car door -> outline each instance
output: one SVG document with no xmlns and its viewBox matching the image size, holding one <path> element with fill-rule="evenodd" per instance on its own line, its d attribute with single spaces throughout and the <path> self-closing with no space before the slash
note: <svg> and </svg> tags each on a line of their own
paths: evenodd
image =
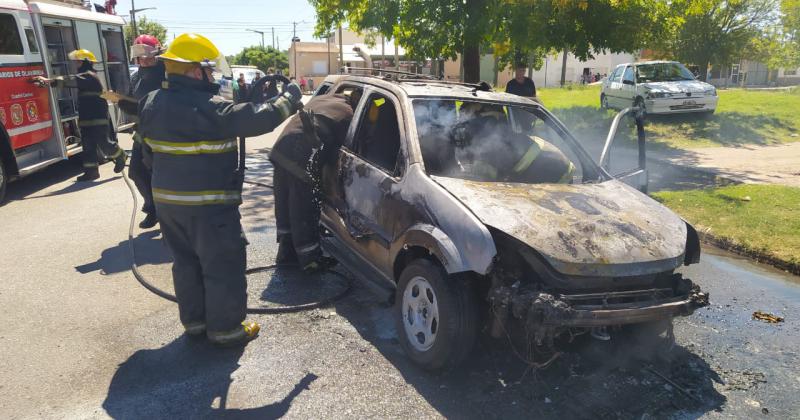
<svg viewBox="0 0 800 420">
<path fill-rule="evenodd" d="M 404 172 L 406 163 L 401 152 L 405 131 L 399 103 L 396 97 L 381 89 L 369 88 L 364 90 L 362 100 L 356 110 L 356 117 L 347 140 L 340 153 L 336 177 L 326 173 L 324 189 L 330 203 L 330 211 L 336 211 L 335 217 L 345 231 L 338 235 L 349 247 L 357 252 L 364 260 L 383 273 L 391 273 L 389 251 L 394 235 L 395 220 L 392 216 L 390 193 Z"/>
<path fill-rule="evenodd" d="M 635 66 L 627 66 L 622 75 L 621 89 L 619 97 L 620 101 L 619 108 L 624 108 L 632 106 L 635 100 L 636 96 Z"/>
<path fill-rule="evenodd" d="M 605 84 L 605 95 L 606 95 L 609 107 L 614 108 L 619 107 L 619 96 L 621 92 L 621 74 L 623 70 L 624 66 L 618 66 L 609 76 Z"/>
</svg>

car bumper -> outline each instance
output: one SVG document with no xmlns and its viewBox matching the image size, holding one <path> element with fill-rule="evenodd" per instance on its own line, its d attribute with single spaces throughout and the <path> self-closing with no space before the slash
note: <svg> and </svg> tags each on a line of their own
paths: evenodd
<svg viewBox="0 0 800 420">
<path fill-rule="evenodd" d="M 510 316 L 525 323 L 526 328 L 554 330 L 569 328 L 585 328 L 642 323 L 690 315 L 697 309 L 709 305 L 708 294 L 700 291 L 699 287 L 687 280 L 683 280 L 681 292 L 675 293 L 670 289 L 655 289 L 632 291 L 596 293 L 574 295 L 552 294 L 540 292 L 521 292 L 510 287 L 501 287 L 494 290 L 490 297 L 494 313 L 502 323 L 507 322 Z"/>
<path fill-rule="evenodd" d="M 703 112 L 710 112 L 715 110 L 718 102 L 718 96 L 706 96 L 702 97 L 686 97 L 676 98 L 648 99 L 644 101 L 649 114 L 669 114 L 680 113 Z"/>
</svg>

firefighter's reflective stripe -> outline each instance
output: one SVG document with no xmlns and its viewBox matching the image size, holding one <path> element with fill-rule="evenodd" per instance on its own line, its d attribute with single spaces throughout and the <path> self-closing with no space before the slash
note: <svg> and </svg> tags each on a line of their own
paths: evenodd
<svg viewBox="0 0 800 420">
<path fill-rule="evenodd" d="M 513 169 L 514 173 L 519 173 L 525 171 L 535 160 L 539 155 L 541 153 L 543 144 L 541 139 L 537 137 L 531 137 L 532 143 L 526 152 L 520 160 L 516 164 Z"/>
<path fill-rule="evenodd" d="M 149 138 L 144 138 L 145 142 L 150 146 L 153 152 L 166 154 L 181 155 L 215 154 L 233 152 L 237 151 L 237 144 L 236 140 L 229 139 L 225 140 L 213 141 L 181 142 L 175 142 L 156 140 Z"/>
<path fill-rule="evenodd" d="M 97 91 L 79 91 L 78 96 L 100 96 L 101 94 L 101 92 Z"/>
<path fill-rule="evenodd" d="M 177 191 L 152 188 L 154 201 L 166 204 L 196 206 L 222 204 L 237 204 L 241 203 L 241 192 L 234 190 L 185 191 Z"/>
<path fill-rule="evenodd" d="M 574 174 L 575 168 L 576 170 L 575 165 L 571 162 L 569 162 L 569 166 L 568 169 L 558 182 L 560 184 L 567 184 L 571 181 Z"/>
<path fill-rule="evenodd" d="M 302 254 L 304 254 L 309 253 L 314 251 L 320 247 L 320 242 L 316 242 L 309 245 L 303 246 L 296 249 L 297 253 Z"/>
<path fill-rule="evenodd" d="M 85 168 L 95 168 L 99 166 L 100 165 L 96 162 L 83 162 L 82 166 Z"/>
<path fill-rule="evenodd" d="M 108 120 L 106 119 L 89 119 L 85 120 L 83 119 L 79 119 L 79 127 L 103 126 L 108 124 Z"/>
</svg>

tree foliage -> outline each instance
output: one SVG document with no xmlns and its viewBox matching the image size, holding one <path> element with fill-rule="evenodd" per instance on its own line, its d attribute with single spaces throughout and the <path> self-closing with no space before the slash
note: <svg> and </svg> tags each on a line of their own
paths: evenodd
<svg viewBox="0 0 800 420">
<path fill-rule="evenodd" d="M 280 51 L 270 46 L 263 47 L 259 46 L 246 47 L 240 52 L 228 58 L 230 65 L 250 65 L 258 67 L 262 71 L 266 72 L 271 68 L 287 72 L 289 65 L 288 57 L 286 51 Z"/>
<path fill-rule="evenodd" d="M 668 31 L 664 37 L 658 39 L 654 44 L 663 57 L 697 65 L 700 69 L 706 69 L 709 64 L 726 65 L 739 58 L 759 58 L 753 44 L 764 32 L 775 18 L 776 6 L 775 0 L 676 0 L 670 3 L 670 18 L 678 24 Z M 705 71 L 703 70 L 700 77 L 705 78 Z"/>
<path fill-rule="evenodd" d="M 454 59 L 458 53 L 464 54 L 465 80 L 473 82 L 479 77 L 479 48 L 495 50 L 501 64 L 510 64 L 515 61 L 540 62 L 547 52 L 566 49 L 581 58 L 588 58 L 600 51 L 634 51 L 646 43 L 665 23 L 666 2 L 661 0 L 399 0 L 310 0 L 317 12 L 316 36 L 323 35 L 339 25 L 346 25 L 357 31 L 375 30 L 387 37 L 394 37 L 412 58 Z"/>
<path fill-rule="evenodd" d="M 166 27 L 157 22 L 148 20 L 144 15 L 136 21 L 139 35 L 146 34 L 154 36 L 164 45 L 166 41 L 167 31 Z M 135 38 L 132 23 L 129 22 L 124 28 L 124 34 L 128 48 Z"/>
</svg>

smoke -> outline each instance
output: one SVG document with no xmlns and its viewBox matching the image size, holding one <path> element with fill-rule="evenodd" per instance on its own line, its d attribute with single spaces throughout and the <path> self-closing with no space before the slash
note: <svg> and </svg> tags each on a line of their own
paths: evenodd
<svg viewBox="0 0 800 420">
<path fill-rule="evenodd" d="M 514 132 L 506 116 L 502 106 L 472 102 L 464 102 L 458 111 L 455 100 L 418 100 L 413 103 L 421 148 L 428 173 L 435 175 L 490 181 L 496 179 L 496 171 L 508 170 L 523 156 L 530 144 L 530 140 L 519 141 L 524 134 Z"/>
</svg>

